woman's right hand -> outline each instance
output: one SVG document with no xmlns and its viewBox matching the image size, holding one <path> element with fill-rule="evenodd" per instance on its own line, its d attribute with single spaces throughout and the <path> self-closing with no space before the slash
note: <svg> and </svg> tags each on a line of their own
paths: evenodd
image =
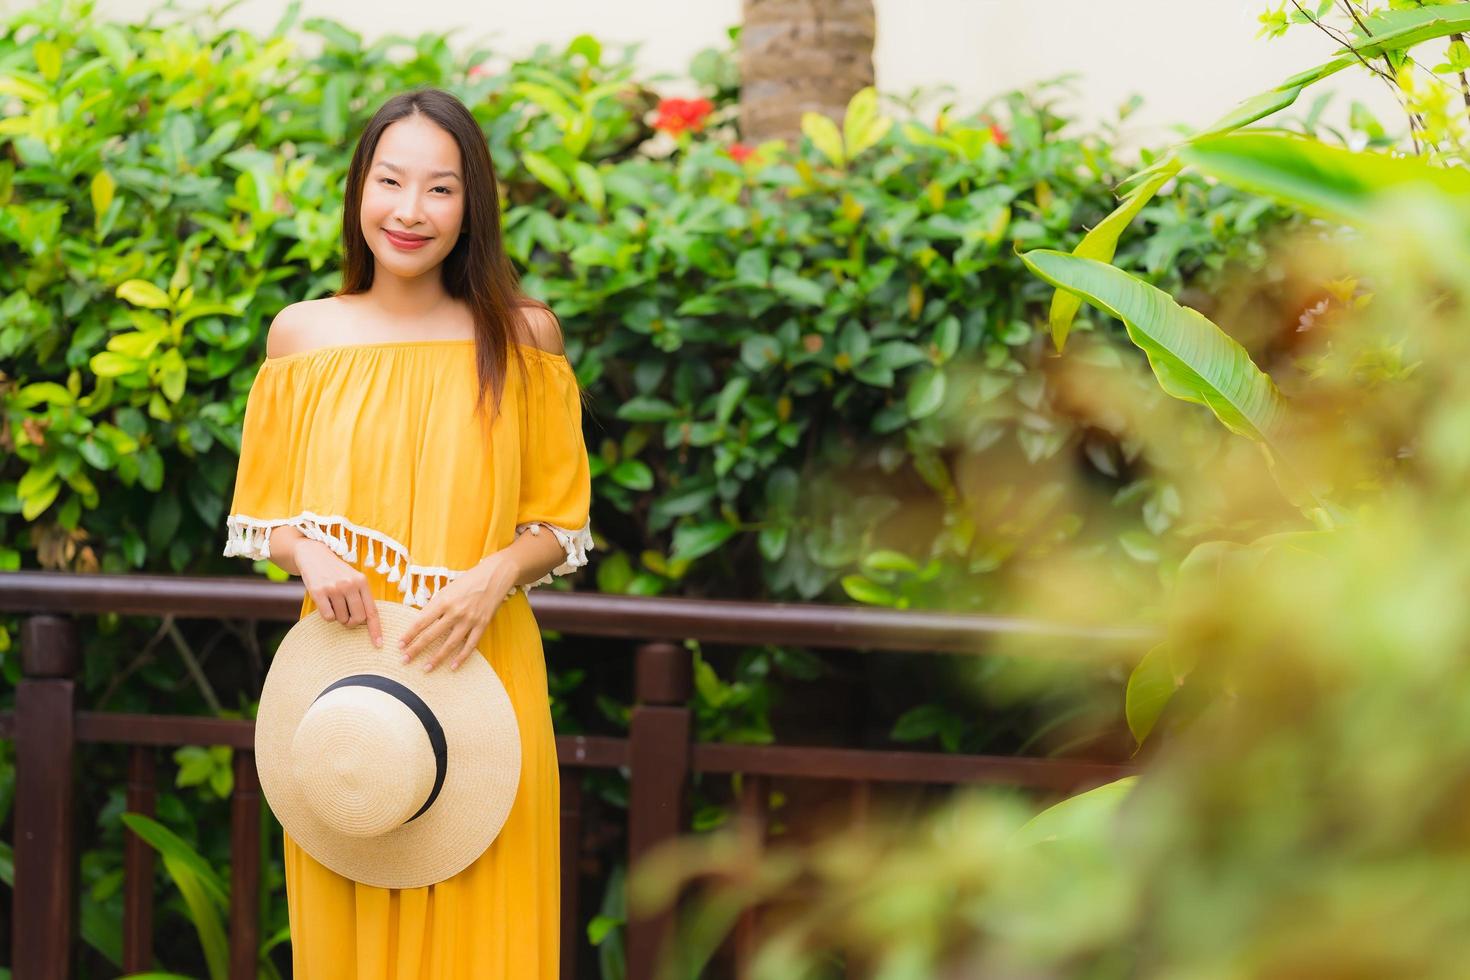
<svg viewBox="0 0 1470 980">
<path fill-rule="evenodd" d="M 341 559 L 324 544 L 313 539 L 304 539 L 295 543 L 293 556 L 306 590 L 324 619 L 343 623 L 348 626 L 367 624 L 373 645 L 381 648 L 382 642 L 377 607 L 368 585 L 367 576 Z"/>
</svg>

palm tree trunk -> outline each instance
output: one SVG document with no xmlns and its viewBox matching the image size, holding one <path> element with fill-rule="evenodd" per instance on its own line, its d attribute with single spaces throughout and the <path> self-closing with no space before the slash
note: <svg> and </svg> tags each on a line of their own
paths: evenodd
<svg viewBox="0 0 1470 980">
<path fill-rule="evenodd" d="M 794 141 L 800 135 L 800 118 L 806 110 L 821 113 L 841 122 L 849 98 L 861 88 L 874 84 L 873 50 L 876 36 L 876 21 L 873 0 L 743 0 L 743 25 L 740 36 L 740 63 L 742 78 L 740 124 L 742 139 L 751 142 L 780 138 Z"/>
</svg>

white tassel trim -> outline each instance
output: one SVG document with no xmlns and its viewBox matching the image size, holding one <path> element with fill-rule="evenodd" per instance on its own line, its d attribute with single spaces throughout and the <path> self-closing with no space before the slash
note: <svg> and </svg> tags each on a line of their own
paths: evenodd
<svg viewBox="0 0 1470 980">
<path fill-rule="evenodd" d="M 458 578 L 465 571 L 439 566 L 426 566 L 410 563 L 407 549 L 395 540 L 381 533 L 352 523 L 341 516 L 317 514 L 307 511 L 295 517 L 275 520 L 261 520 L 239 515 L 227 517 L 228 538 L 223 554 L 228 557 L 270 559 L 269 534 L 274 527 L 293 526 L 308 538 L 325 544 L 344 561 L 355 564 L 359 557 L 359 544 L 362 540 L 364 563 L 386 576 L 388 581 L 397 583 L 405 605 L 423 607 L 443 585 Z M 376 550 L 380 557 L 374 567 L 372 557 Z"/>
<path fill-rule="evenodd" d="M 586 552 L 594 547 L 589 520 L 581 529 L 571 530 L 542 521 L 518 524 L 514 530 L 517 536 L 528 530 L 533 534 L 539 534 L 541 526 L 549 529 L 561 544 L 566 552 L 567 560 L 540 579 L 522 587 L 527 589 L 553 581 L 553 575 L 563 575 L 571 573 L 588 562 Z"/>
</svg>

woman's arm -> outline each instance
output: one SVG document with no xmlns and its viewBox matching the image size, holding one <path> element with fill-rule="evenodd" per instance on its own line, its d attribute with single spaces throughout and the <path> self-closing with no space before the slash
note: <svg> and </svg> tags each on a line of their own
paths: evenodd
<svg viewBox="0 0 1470 980">
<path fill-rule="evenodd" d="M 533 534 L 517 535 L 514 542 L 482 561 L 509 561 L 514 569 L 513 585 L 522 586 L 539 581 L 567 560 L 566 551 L 556 537 L 551 533 Z"/>
<path fill-rule="evenodd" d="M 313 542 L 293 526 L 283 525 L 272 529 L 270 536 L 270 561 L 293 575 L 301 576 L 301 570 L 295 552 L 299 542 Z"/>
</svg>

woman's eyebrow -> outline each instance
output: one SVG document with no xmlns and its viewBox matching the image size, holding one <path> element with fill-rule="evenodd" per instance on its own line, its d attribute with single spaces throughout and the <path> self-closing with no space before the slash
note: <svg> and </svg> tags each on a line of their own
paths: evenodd
<svg viewBox="0 0 1470 980">
<path fill-rule="evenodd" d="M 446 177 L 451 177 L 457 180 L 461 179 L 459 175 L 453 170 L 439 170 L 429 174 L 430 179 L 436 179 Z M 387 161 L 379 161 L 376 166 L 385 167 L 396 173 L 402 174 L 404 172 L 402 168 L 395 164 Z"/>
</svg>

